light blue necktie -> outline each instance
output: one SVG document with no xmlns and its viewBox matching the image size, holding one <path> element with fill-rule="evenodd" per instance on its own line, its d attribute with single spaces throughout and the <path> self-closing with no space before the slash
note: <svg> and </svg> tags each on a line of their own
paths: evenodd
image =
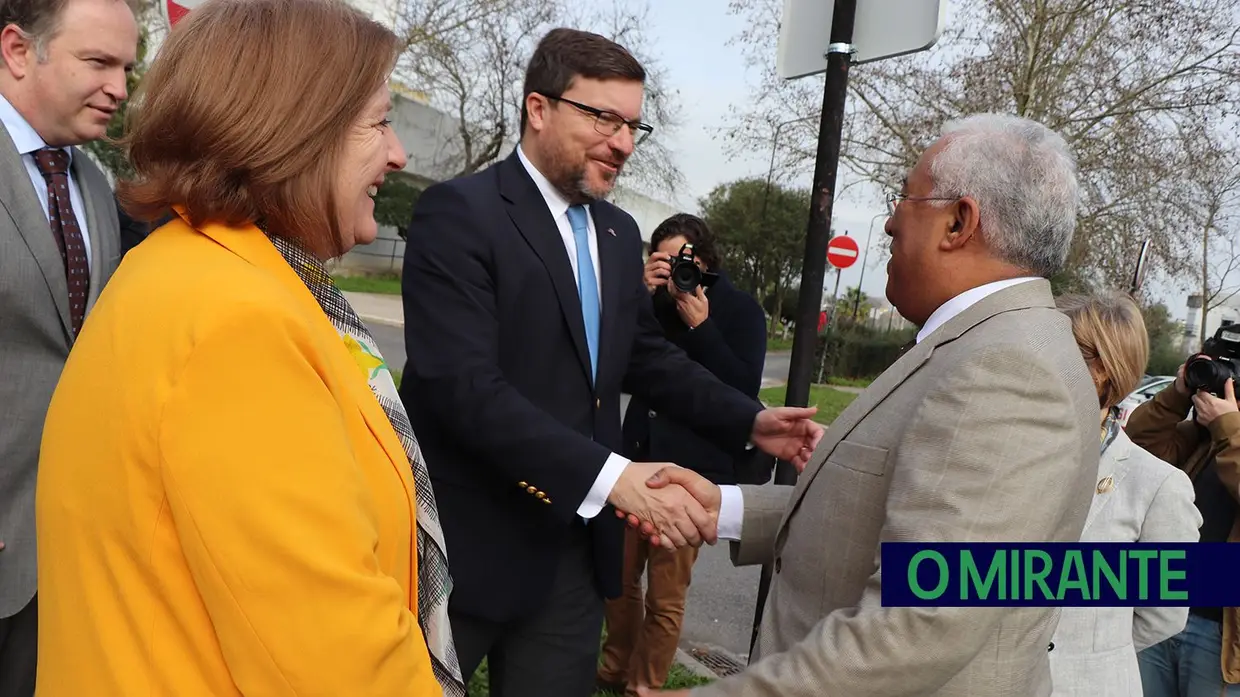
<svg viewBox="0 0 1240 697">
<path fill-rule="evenodd" d="M 597 280 L 589 249 L 587 209 L 582 205 L 574 205 L 566 209 L 575 240 L 578 275 L 577 279 L 587 343 L 591 364 L 592 382 L 597 375 L 600 316 L 600 307 Z"/>
</svg>

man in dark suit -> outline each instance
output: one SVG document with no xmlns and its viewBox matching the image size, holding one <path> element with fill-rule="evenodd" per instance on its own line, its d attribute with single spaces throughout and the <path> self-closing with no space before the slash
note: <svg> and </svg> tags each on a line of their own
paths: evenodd
<svg viewBox="0 0 1240 697">
<path fill-rule="evenodd" d="M 428 462 L 443 525 L 454 584 L 449 612 L 462 671 L 468 677 L 487 656 L 494 694 L 584 697 L 593 691 L 604 598 L 619 592 L 623 529 L 608 504 L 650 521 L 678 544 L 700 541 L 702 528 L 711 530 L 717 511 L 704 509 L 683 489 L 654 490 L 644 484 L 663 465 L 631 462 L 621 456 L 619 397 L 622 387 L 729 449 L 740 450 L 748 441 L 781 457 L 803 461 L 822 434 L 805 409 L 766 410 L 712 376 L 663 338 L 642 279 L 642 241 L 633 218 L 604 200 L 636 144 L 653 129 L 639 121 L 646 73 L 628 51 L 599 35 L 559 28 L 542 39 L 528 67 L 524 89 L 521 144 L 508 159 L 476 175 L 430 187 L 420 196 L 409 231 L 403 281 L 407 354 L 402 396 Z"/>
<path fill-rule="evenodd" d="M 53 392 L 81 325 L 117 264 L 121 252 L 117 216 L 107 178 L 77 146 L 103 136 L 111 114 L 126 97 L 126 72 L 135 59 L 139 28 L 130 9 L 122 0 L 0 0 L 0 351 L 0 403 L 5 405 L 5 418 L 0 426 L 0 697 L 28 697 L 34 693 L 37 653 L 35 486 L 43 423 Z"/>
<path fill-rule="evenodd" d="M 689 357 L 756 402 L 766 354 L 766 321 L 762 308 L 753 297 L 733 286 L 722 268 L 712 232 L 700 217 L 682 213 L 671 216 L 653 231 L 650 242 L 652 253 L 646 264 L 645 277 L 654 312 L 668 339 L 684 350 Z M 608 601 L 606 611 L 607 636 L 598 673 L 598 688 L 620 694 L 634 694 L 638 686 L 662 686 L 666 680 L 679 642 L 687 593 L 699 548 L 689 547 L 673 550 L 653 548 L 643 542 L 636 531 L 626 533 L 621 598 Z M 699 473 L 715 484 L 763 483 L 771 477 L 774 461 L 749 451 L 724 451 L 695 432 L 634 396 L 623 423 L 623 454 L 632 459 L 670 461 Z M 690 291 L 684 291 L 672 281 L 674 259 L 685 256 L 687 244 L 702 281 Z"/>
</svg>

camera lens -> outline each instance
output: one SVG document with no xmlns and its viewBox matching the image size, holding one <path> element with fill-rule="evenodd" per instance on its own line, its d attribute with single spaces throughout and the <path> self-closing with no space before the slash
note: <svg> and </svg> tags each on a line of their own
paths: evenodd
<svg viewBox="0 0 1240 697">
<path fill-rule="evenodd" d="M 680 291 L 688 293 L 693 292 L 700 283 L 701 279 L 701 272 L 697 265 L 691 262 L 679 261 L 673 267 L 671 276 L 673 283 Z"/>
<path fill-rule="evenodd" d="M 1231 370 L 1227 364 L 1202 357 L 1198 357 L 1189 361 L 1185 368 L 1185 382 L 1190 391 L 1204 390 L 1214 393 L 1221 392 L 1223 385 L 1227 379 L 1231 377 Z"/>
</svg>

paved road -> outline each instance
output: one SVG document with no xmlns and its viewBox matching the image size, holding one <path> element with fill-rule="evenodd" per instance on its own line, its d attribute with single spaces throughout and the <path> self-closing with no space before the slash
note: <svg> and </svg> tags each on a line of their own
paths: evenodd
<svg viewBox="0 0 1240 697">
<path fill-rule="evenodd" d="M 704 547 L 694 569 L 694 579 L 689 593 L 681 645 L 707 645 L 721 647 L 734 654 L 743 656 L 748 653 L 753 614 L 760 571 L 759 567 L 735 568 L 731 565 L 727 543 L 721 543 L 714 547 Z M 405 360 L 403 328 L 372 322 L 369 327 L 389 365 L 395 370 L 403 371 Z M 768 355 L 764 371 L 764 383 L 785 381 L 789 370 L 790 353 L 773 353 Z M 627 397 L 622 397 L 622 409 L 627 407 Z"/>
<path fill-rule="evenodd" d="M 403 372 L 406 359 L 403 328 L 387 324 L 375 322 L 369 322 L 368 327 L 377 344 L 380 351 L 391 370 Z"/>
</svg>

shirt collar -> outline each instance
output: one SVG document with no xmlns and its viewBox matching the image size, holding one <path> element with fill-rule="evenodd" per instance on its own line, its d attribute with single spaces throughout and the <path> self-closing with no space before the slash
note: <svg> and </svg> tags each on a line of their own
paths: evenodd
<svg viewBox="0 0 1240 697">
<path fill-rule="evenodd" d="M 945 324 L 953 318 L 990 295 L 1006 288 L 1029 281 L 1039 280 L 1035 277 L 1021 277 L 992 282 L 968 290 L 954 297 L 936 309 L 917 333 L 916 340 L 918 344 L 937 329 Z"/>
<path fill-rule="evenodd" d="M 518 158 L 536 185 L 543 197 L 554 219 L 558 219 L 565 214 L 570 206 L 569 202 L 559 191 L 532 163 L 525 155 L 519 143 L 516 147 Z"/>
<path fill-rule="evenodd" d="M 41 136 L 17 110 L 6 97 L 0 94 L 0 119 L 17 149 L 19 155 L 27 155 L 49 147 Z M 63 148 L 68 155 L 72 163 L 73 148 Z"/>
</svg>

